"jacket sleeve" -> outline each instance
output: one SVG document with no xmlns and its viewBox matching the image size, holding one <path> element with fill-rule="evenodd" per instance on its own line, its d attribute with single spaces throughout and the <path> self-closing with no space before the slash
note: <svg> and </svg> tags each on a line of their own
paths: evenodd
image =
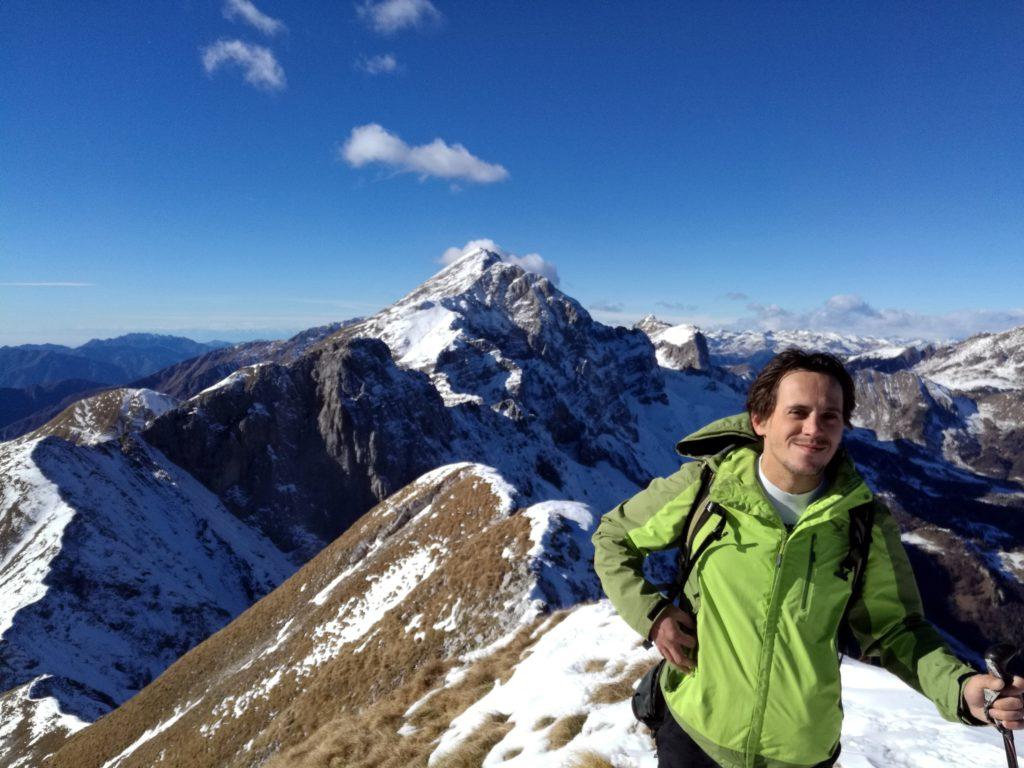
<svg viewBox="0 0 1024 768">
<path fill-rule="evenodd" d="M 883 667 L 931 700 L 945 719 L 974 725 L 978 723 L 963 706 L 962 689 L 966 681 L 976 671 L 953 656 L 935 628 L 924 618 L 923 607 L 912 569 L 902 544 L 897 523 L 884 505 L 877 502 L 871 544 L 860 597 L 850 608 L 849 624 L 865 655 L 879 657 Z"/>
<path fill-rule="evenodd" d="M 699 462 L 685 464 L 668 478 L 655 478 L 647 488 L 619 505 L 603 516 L 593 536 L 595 551 L 595 568 L 606 594 L 623 619 L 643 637 L 647 638 L 654 620 L 649 614 L 661 599 L 659 591 L 643 577 L 643 561 L 649 552 L 673 547 L 681 537 L 685 517 L 699 488 Z"/>
</svg>

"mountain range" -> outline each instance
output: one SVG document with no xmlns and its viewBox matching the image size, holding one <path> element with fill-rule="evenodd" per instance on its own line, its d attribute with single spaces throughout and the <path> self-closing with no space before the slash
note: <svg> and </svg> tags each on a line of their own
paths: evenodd
<svg viewBox="0 0 1024 768">
<path fill-rule="evenodd" d="M 628 691 L 652 660 L 606 609 L 591 568 L 589 536 L 600 514 L 678 464 L 675 440 L 714 418 L 741 411 L 750 376 L 779 347 L 794 343 L 837 351 L 856 369 L 858 409 L 846 442 L 873 488 L 889 504 L 901 525 L 930 616 L 964 657 L 975 660 L 994 629 L 1008 638 L 1024 631 L 1024 490 L 1016 446 L 1023 433 L 1022 329 L 933 348 L 830 336 L 704 332 L 647 318 L 634 329 L 604 326 L 547 280 L 480 248 L 464 256 L 378 314 L 269 345 L 216 350 L 149 376 L 145 384 L 85 398 L 32 432 L 0 446 L 0 766 L 265 765 L 453 765 L 472 747 L 487 764 L 549 765 L 576 737 L 602 756 L 642 754 L 650 738 L 628 725 Z M 517 676 L 544 647 L 553 681 L 587 680 L 572 703 L 536 705 L 536 723 L 515 702 L 477 706 Z M 571 636 L 584 648 L 592 625 L 594 646 L 555 660 Z"/>
<path fill-rule="evenodd" d="M 227 342 L 199 343 L 186 338 L 155 334 L 133 333 L 110 339 L 94 339 L 74 348 L 55 344 L 8 346 L 0 347 L 0 438 L 9 439 L 25 434 L 54 416 L 74 401 L 108 387 L 125 384 L 183 360 L 229 346 Z"/>
</svg>

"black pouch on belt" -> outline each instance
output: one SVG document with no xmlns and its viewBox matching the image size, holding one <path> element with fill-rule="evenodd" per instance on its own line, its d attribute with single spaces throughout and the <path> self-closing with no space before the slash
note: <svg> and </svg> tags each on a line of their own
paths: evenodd
<svg viewBox="0 0 1024 768">
<path fill-rule="evenodd" d="M 653 730 L 657 728 L 663 719 L 665 708 L 665 704 L 660 685 L 660 675 L 665 663 L 664 659 L 644 675 L 634 693 L 631 702 L 632 710 L 635 718 Z"/>
</svg>

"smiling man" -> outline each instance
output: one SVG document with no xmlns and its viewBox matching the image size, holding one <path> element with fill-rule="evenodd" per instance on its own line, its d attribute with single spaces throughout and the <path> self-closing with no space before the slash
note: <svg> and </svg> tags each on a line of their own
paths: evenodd
<svg viewBox="0 0 1024 768">
<path fill-rule="evenodd" d="M 1024 728 L 1020 677 L 986 711 L 984 689 L 1003 689 L 1000 679 L 979 674 L 956 658 L 923 616 L 919 594 L 893 517 L 869 490 L 841 444 L 855 404 L 852 378 L 834 356 L 790 349 L 773 358 L 750 386 L 746 413 L 715 422 L 681 441 L 676 450 L 694 459 L 669 478 L 661 478 L 604 516 L 594 536 L 595 565 L 605 590 L 622 617 L 659 650 L 666 662 L 657 675 L 660 710 L 646 720 L 655 730 L 659 768 L 816 768 L 834 765 L 839 753 L 842 718 L 838 639 L 842 630 L 851 632 L 863 651 L 933 701 L 943 717 L 976 726 L 995 720 L 1014 730 Z M 687 554 L 678 606 L 644 578 L 643 561 L 650 552 L 682 545 Z"/>
</svg>

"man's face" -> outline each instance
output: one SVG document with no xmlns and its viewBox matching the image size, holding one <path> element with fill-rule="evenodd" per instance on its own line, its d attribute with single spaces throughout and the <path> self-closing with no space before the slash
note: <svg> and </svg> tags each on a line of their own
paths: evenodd
<svg viewBox="0 0 1024 768">
<path fill-rule="evenodd" d="M 761 465 L 766 478 L 783 490 L 792 493 L 803 493 L 814 489 L 821 481 L 825 467 L 836 453 L 841 441 L 843 430 L 843 399 L 841 386 L 833 377 L 820 373 L 804 371 L 794 371 L 785 375 L 778 384 L 775 409 L 767 419 L 761 419 L 753 414 L 751 418 L 755 432 L 765 439 Z"/>
</svg>

